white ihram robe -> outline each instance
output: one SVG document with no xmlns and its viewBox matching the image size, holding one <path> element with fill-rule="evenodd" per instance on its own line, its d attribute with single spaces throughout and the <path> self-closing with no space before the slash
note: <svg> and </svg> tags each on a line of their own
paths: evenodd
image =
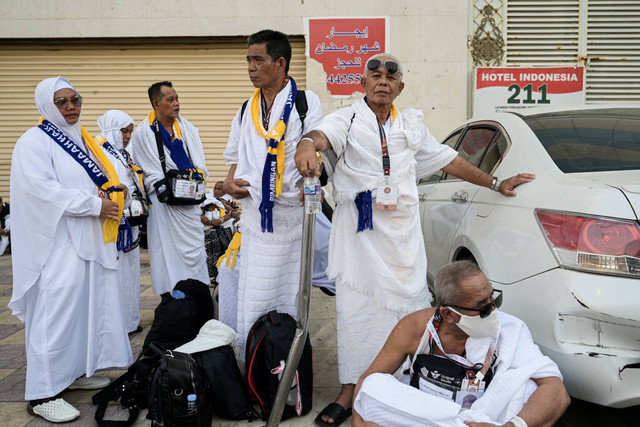
<svg viewBox="0 0 640 427">
<path fill-rule="evenodd" d="M 121 151 L 123 147 L 123 138 L 120 129 L 136 124 L 128 114 L 118 110 L 109 110 L 96 121 L 102 133 L 96 138 L 96 142 L 101 135 L 114 149 L 116 153 L 112 153 L 102 146 L 103 151 L 110 159 L 118 175 L 120 182 L 128 187 L 128 199 L 125 203 L 125 209 L 129 207 L 132 193 L 137 190 L 137 177 L 133 176 Z M 139 246 L 128 252 L 118 251 L 118 271 L 121 299 L 127 331 L 132 332 L 136 330 L 139 325 L 141 317 L 140 310 L 140 250 Z M 139 227 L 132 226 L 132 238 L 135 242 L 139 232 Z"/>
<path fill-rule="evenodd" d="M 430 305 L 430 296 L 426 281 L 426 257 L 420 223 L 416 179 L 434 172 L 450 163 L 457 153 L 446 145 L 439 144 L 424 125 L 422 112 L 412 109 L 404 110 L 386 130 L 390 160 L 390 181 L 398 190 L 397 211 L 375 210 L 376 188 L 384 182 L 380 136 L 377 117 L 363 99 L 349 107 L 341 109 L 327 116 L 317 128 L 325 134 L 338 158 L 333 176 L 334 196 L 337 205 L 332 217 L 327 274 L 336 280 L 338 359 L 339 377 L 342 384 L 355 383 L 381 349 L 388 335 L 399 319 L 407 314 Z M 358 212 L 354 200 L 357 194 L 366 190 L 372 190 L 372 217 L 373 229 L 357 232 Z"/>
<path fill-rule="evenodd" d="M 537 390 L 537 384 L 532 380 L 550 377 L 557 377 L 562 380 L 562 376 L 556 364 L 548 357 L 543 355 L 533 340 L 525 323 L 516 317 L 499 311 L 498 316 L 500 330 L 496 348 L 496 359 L 493 363 L 494 377 L 483 395 L 473 403 L 468 411 L 456 402 L 424 392 L 407 384 L 408 378 L 399 380 L 391 375 L 378 373 L 371 375 L 365 379 L 355 400 L 354 407 L 364 420 L 388 427 L 414 427 L 422 426 L 445 427 L 466 427 L 464 421 L 483 422 L 498 425 L 502 425 L 518 414 L 523 408 L 530 397 Z M 465 358 L 474 363 L 482 363 L 488 350 L 492 337 L 484 338 L 468 338 L 465 347 Z M 429 352 L 429 330 L 425 327 L 425 332 L 414 355 L 414 360 L 417 355 Z"/>
<path fill-rule="evenodd" d="M 147 119 L 139 124 L 132 137 L 131 143 L 135 151 L 137 164 L 144 170 L 144 182 L 152 203 L 147 224 L 147 235 L 151 269 L 152 282 L 154 293 L 161 294 L 172 291 L 178 281 L 188 279 L 196 279 L 206 284 L 209 283 L 203 228 L 200 218 L 201 208 L 197 205 L 172 206 L 158 201 L 154 184 L 164 178 L 158 155 L 156 139 Z M 203 171 L 206 177 L 208 176 L 203 149 L 197 128 L 182 117 L 178 117 L 181 134 L 185 149 L 193 165 Z M 165 145 L 166 170 L 178 169 L 170 156 L 170 152 Z"/>
<path fill-rule="evenodd" d="M 294 163 L 295 148 L 303 133 L 298 113 L 294 104 L 285 133 L 285 162 L 282 193 L 275 201 L 273 212 L 273 233 L 262 232 L 259 208 L 262 198 L 262 178 L 267 152 L 267 140 L 256 130 L 251 113 L 250 101 L 242 117 L 239 109 L 233 121 L 228 143 L 223 155 L 227 165 L 237 164 L 235 178 L 248 181 L 249 196 L 239 201 L 243 206 L 241 221 L 242 238 L 240 259 L 236 260 L 235 268 L 239 270 L 237 298 L 237 331 L 239 338 L 238 345 L 243 356 L 247 335 L 254 322 L 261 316 L 274 309 L 297 318 L 297 298 L 299 283 L 303 210 L 299 205 L 299 188 L 295 186 L 301 178 Z M 304 124 L 304 134 L 314 129 L 322 117 L 322 108 L 318 96 L 307 89 L 306 94 L 308 109 Z M 291 86 L 290 81 L 275 97 L 270 116 L 269 130 L 273 129 L 281 117 Z M 225 318 L 234 315 L 228 311 L 234 311 L 233 298 L 223 299 L 229 292 L 221 290 L 227 283 L 219 282 L 221 287 L 220 300 L 221 312 L 225 312 Z M 262 114 L 260 106 L 260 119 Z"/>
<path fill-rule="evenodd" d="M 115 243 L 103 243 L 103 221 L 99 218 L 101 203 L 96 186 L 83 168 L 52 139 L 39 128 L 33 126 L 17 142 L 12 156 L 11 181 L 13 293 L 8 306 L 16 317 L 25 322 L 25 335 L 27 362 L 25 398 L 31 400 L 52 397 L 66 388 L 76 379 L 84 374 L 91 377 L 97 369 L 129 366 L 133 360 L 120 303 L 117 270 L 117 252 Z M 36 103 L 41 113 L 60 128 L 80 146 L 79 127 L 63 126 L 67 123 L 52 102 L 56 77 L 42 82 L 36 90 Z"/>
</svg>

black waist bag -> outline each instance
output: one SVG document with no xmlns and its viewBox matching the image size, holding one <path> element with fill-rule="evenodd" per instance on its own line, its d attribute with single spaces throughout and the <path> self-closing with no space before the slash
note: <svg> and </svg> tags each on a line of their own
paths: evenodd
<svg viewBox="0 0 640 427">
<path fill-rule="evenodd" d="M 212 403 L 210 389 L 204 369 L 197 363 L 191 355 L 159 348 L 155 344 L 151 344 L 151 349 L 161 357 L 159 364 L 155 370 L 149 391 L 149 398 L 147 419 L 152 420 L 152 425 L 160 423 L 165 427 L 210 427 L 212 419 Z"/>
<path fill-rule="evenodd" d="M 204 176 L 199 179 L 194 179 L 189 171 L 173 169 L 167 170 L 164 148 L 157 119 L 153 125 L 159 158 L 164 176 L 164 178 L 153 184 L 159 201 L 169 205 L 194 205 L 202 203 L 206 199 Z"/>
<path fill-rule="evenodd" d="M 457 363 L 447 358 L 426 354 L 418 354 L 413 365 L 413 373 L 410 381 L 410 385 L 416 388 L 420 389 L 420 381 L 421 379 L 445 390 L 453 392 L 453 400 L 455 400 L 457 392 L 461 390 L 462 382 L 468 376 L 468 369 Z M 484 378 L 486 391 L 493 377 L 493 370 L 489 369 Z"/>
<path fill-rule="evenodd" d="M 148 217 L 149 211 L 147 203 L 144 197 L 141 193 L 137 191 L 133 191 L 131 195 L 132 200 L 131 205 L 125 212 L 128 221 L 131 226 L 140 226 L 146 224 Z"/>
<path fill-rule="evenodd" d="M 199 205 L 206 199 L 204 180 L 198 180 L 190 179 L 190 172 L 174 169 L 166 170 L 165 178 L 155 183 L 154 185 L 158 199 L 161 203 L 172 205 Z"/>
<path fill-rule="evenodd" d="M 286 362 L 296 331 L 296 321 L 289 315 L 285 313 L 279 313 L 274 310 L 260 317 L 254 324 L 250 330 L 247 339 L 245 360 L 250 398 L 259 408 L 263 419 L 267 420 L 276 396 L 281 374 L 277 373 L 278 368 Z M 312 358 L 312 350 L 308 335 L 307 337 L 294 380 L 283 411 L 282 420 L 298 415 L 296 408 L 298 404 L 302 405 L 300 416 L 305 414 L 312 408 L 313 375 Z"/>
<path fill-rule="evenodd" d="M 198 364 L 202 367 L 206 374 L 210 386 L 214 413 L 226 419 L 235 420 L 252 419 L 252 411 L 247 389 L 243 379 L 232 347 L 226 345 L 205 351 L 196 353 L 192 355 Z"/>
</svg>

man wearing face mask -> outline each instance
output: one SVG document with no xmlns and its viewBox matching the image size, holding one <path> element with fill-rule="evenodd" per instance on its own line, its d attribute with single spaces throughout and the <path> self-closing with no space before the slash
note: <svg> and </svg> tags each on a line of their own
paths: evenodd
<svg viewBox="0 0 640 427">
<path fill-rule="evenodd" d="M 466 261 L 458 261 L 445 266 L 437 275 L 435 281 L 435 294 L 436 306 L 415 312 L 401 319 L 391 333 L 382 350 L 358 382 L 355 393 L 353 426 L 377 425 L 392 426 L 461 426 L 481 427 L 499 425 L 511 427 L 552 426 L 565 411 L 570 400 L 562 382 L 562 377 L 555 363 L 541 353 L 523 322 L 512 316 L 497 310 L 502 301 L 502 292 L 494 289 L 476 264 Z M 412 363 L 399 382 L 392 374 L 400 369 L 407 358 Z"/>
</svg>

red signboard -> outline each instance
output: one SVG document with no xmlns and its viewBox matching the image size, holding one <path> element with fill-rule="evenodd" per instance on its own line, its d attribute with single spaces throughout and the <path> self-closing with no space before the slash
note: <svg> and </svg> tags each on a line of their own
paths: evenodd
<svg viewBox="0 0 640 427">
<path fill-rule="evenodd" d="M 308 18 L 307 55 L 321 63 L 326 74 L 327 88 L 332 95 L 350 95 L 355 92 L 363 92 L 360 82 L 366 62 L 373 55 L 386 52 L 386 18 Z"/>
</svg>

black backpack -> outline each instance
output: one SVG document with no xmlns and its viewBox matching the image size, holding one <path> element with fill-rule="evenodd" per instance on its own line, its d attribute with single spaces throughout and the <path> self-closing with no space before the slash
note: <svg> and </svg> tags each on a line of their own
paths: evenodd
<svg viewBox="0 0 640 427">
<path fill-rule="evenodd" d="M 205 284 L 195 279 L 180 280 L 174 287 L 174 291 L 182 292 L 185 296 L 179 299 L 175 298 L 168 293 L 162 295 L 162 300 L 155 310 L 153 322 L 143 344 L 143 350 L 147 349 L 151 343 L 161 343 L 162 347 L 169 349 L 174 349 L 194 339 L 203 325 L 209 320 L 214 318 L 213 303 L 209 287 Z"/>
<path fill-rule="evenodd" d="M 250 329 L 247 340 L 245 361 L 250 398 L 257 407 L 265 421 L 268 417 L 276 396 L 281 372 L 287 359 L 296 331 L 296 322 L 290 315 L 273 310 L 259 318 Z M 312 407 L 313 374 L 312 361 L 312 350 L 308 335 L 307 336 L 294 381 L 283 412 L 282 420 L 298 415 L 305 415 Z"/>
<path fill-rule="evenodd" d="M 208 350 L 192 354 L 197 363 L 204 369 L 211 389 L 213 412 L 219 416 L 231 420 L 250 420 L 254 417 L 245 382 L 239 369 L 233 348 L 229 344 Z"/>
<path fill-rule="evenodd" d="M 149 398 L 147 419 L 152 420 L 152 425 L 161 424 L 165 427 L 192 427 L 210 426 L 212 418 L 212 395 L 205 370 L 193 359 L 192 355 L 159 348 L 155 344 L 151 344 L 151 349 L 160 355 L 160 361 L 154 372 L 149 391 Z"/>
<path fill-rule="evenodd" d="M 146 409 L 148 406 L 148 394 L 151 382 L 157 365 L 161 357 L 150 349 L 142 352 L 136 361 L 130 366 L 126 372 L 92 397 L 93 404 L 99 406 L 96 410 L 95 417 L 96 423 L 101 427 L 127 427 L 132 425 L 136 420 L 141 409 Z M 119 399 L 122 407 L 129 409 L 129 417 L 126 421 L 106 420 L 104 418 L 106 410 L 110 401 L 118 401 Z"/>
<path fill-rule="evenodd" d="M 93 403 L 98 406 L 95 415 L 95 420 L 100 427 L 124 427 L 132 425 L 138 417 L 140 410 L 148 407 L 151 383 L 156 370 L 162 358 L 162 352 L 153 351 L 150 347 L 154 342 L 158 347 L 172 349 L 182 345 L 194 339 L 205 322 L 213 318 L 213 302 L 208 285 L 194 279 L 189 279 L 178 282 L 174 288 L 184 294 L 184 298 L 174 298 L 169 293 L 163 294 L 161 303 L 156 307 L 153 323 L 145 339 L 141 354 L 125 373 L 102 390 L 93 396 Z M 122 406 L 129 409 L 129 419 L 125 421 L 104 420 L 105 412 L 109 402 L 119 400 Z"/>
</svg>

